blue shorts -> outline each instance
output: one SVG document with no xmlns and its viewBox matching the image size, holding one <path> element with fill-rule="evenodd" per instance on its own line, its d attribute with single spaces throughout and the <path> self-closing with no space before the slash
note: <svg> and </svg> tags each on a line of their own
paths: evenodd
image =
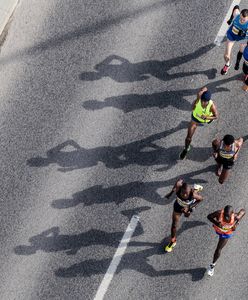
<svg viewBox="0 0 248 300">
<path fill-rule="evenodd" d="M 233 232 L 232 234 L 224 234 L 223 232 L 223 234 L 216 232 L 217 236 L 218 234 L 220 238 L 227 239 L 231 238 L 233 236 Z"/>
<path fill-rule="evenodd" d="M 245 38 L 247 37 L 242 37 L 233 33 L 231 29 L 231 26 L 228 30 L 226 35 L 228 40 L 233 41 L 243 41 L 245 44 L 247 39 Z"/>
</svg>

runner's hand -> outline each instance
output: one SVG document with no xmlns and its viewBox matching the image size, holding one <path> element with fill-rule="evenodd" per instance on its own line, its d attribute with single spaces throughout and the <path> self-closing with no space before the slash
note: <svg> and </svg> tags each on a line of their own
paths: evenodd
<svg viewBox="0 0 248 300">
<path fill-rule="evenodd" d="M 216 225 L 220 228 L 222 228 L 222 226 L 221 222 L 217 221 L 216 220 Z"/>
<path fill-rule="evenodd" d="M 187 217 L 189 217 L 191 213 L 189 212 L 191 211 L 186 211 L 188 212 L 184 212 L 184 216 Z"/>
<path fill-rule="evenodd" d="M 189 217 L 190 216 L 190 212 L 188 208 L 186 207 L 182 209 L 182 213 L 183 212 L 185 217 Z"/>
</svg>

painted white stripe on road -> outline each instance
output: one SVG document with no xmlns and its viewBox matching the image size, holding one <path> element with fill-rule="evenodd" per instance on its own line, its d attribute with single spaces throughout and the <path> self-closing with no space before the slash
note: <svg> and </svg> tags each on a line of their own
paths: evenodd
<svg viewBox="0 0 248 300">
<path fill-rule="evenodd" d="M 215 44 L 218 46 L 220 46 L 225 36 L 229 26 L 227 23 L 232 13 L 232 11 L 235 5 L 239 5 L 241 1 L 242 0 L 234 0 L 231 5 L 226 15 L 218 33 L 214 41 L 214 45 Z"/>
<path fill-rule="evenodd" d="M 135 215 L 132 218 L 121 241 L 108 269 L 105 275 L 94 299 L 95 300 L 102 300 L 109 286 L 118 266 L 130 240 L 135 229 L 139 221 L 139 217 Z"/>
</svg>

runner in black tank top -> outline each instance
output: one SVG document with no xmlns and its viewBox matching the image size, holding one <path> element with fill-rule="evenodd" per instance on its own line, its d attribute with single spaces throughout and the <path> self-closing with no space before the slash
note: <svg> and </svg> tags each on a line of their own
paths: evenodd
<svg viewBox="0 0 248 300">
<path fill-rule="evenodd" d="M 174 203 L 174 207 L 172 216 L 171 237 L 170 243 L 166 246 L 165 247 L 165 251 L 167 252 L 171 252 L 175 246 L 176 244 L 176 235 L 177 229 L 181 215 L 183 213 L 185 217 L 189 217 L 191 213 L 197 204 L 203 200 L 203 198 L 199 193 L 203 188 L 202 186 L 198 185 L 194 185 L 194 187 L 192 187 L 185 182 L 184 183 L 182 179 L 178 179 L 170 193 L 165 196 L 168 198 L 175 192 L 176 194 L 176 199 Z"/>
<path fill-rule="evenodd" d="M 213 155 L 216 161 L 217 165 L 216 170 L 216 174 L 219 178 L 219 183 L 223 184 L 229 176 L 230 170 L 233 166 L 235 161 L 236 160 L 241 147 L 242 147 L 243 142 L 243 138 L 240 137 L 240 138 L 236 140 L 233 136 L 228 134 L 224 136 L 223 140 L 217 139 L 213 140 L 212 142 L 213 152 L 214 150 Z"/>
</svg>

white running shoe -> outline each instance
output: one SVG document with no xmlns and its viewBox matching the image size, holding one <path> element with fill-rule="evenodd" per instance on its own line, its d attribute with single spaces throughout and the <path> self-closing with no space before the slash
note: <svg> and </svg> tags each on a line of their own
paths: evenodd
<svg viewBox="0 0 248 300">
<path fill-rule="evenodd" d="M 208 268 L 207 273 L 209 276 L 213 276 L 214 274 L 214 269 L 215 265 L 214 264 L 210 264 L 210 266 Z"/>
</svg>

